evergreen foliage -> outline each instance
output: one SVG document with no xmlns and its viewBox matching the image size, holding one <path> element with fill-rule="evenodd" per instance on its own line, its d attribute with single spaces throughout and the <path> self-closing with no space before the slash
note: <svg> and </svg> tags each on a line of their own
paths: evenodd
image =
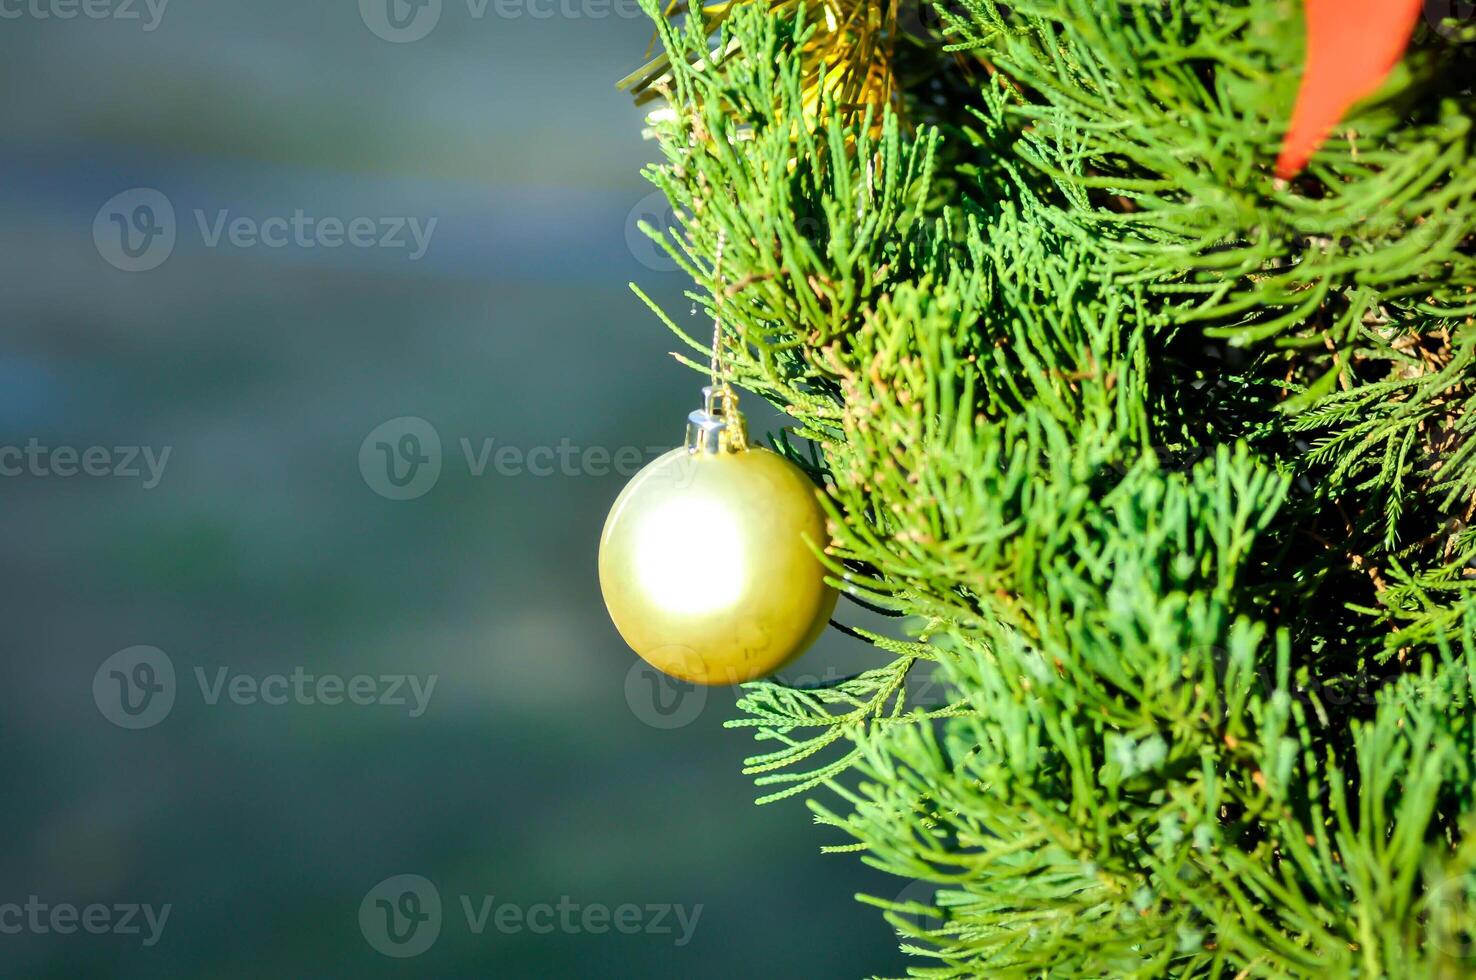
<svg viewBox="0 0 1476 980">
<path fill-rule="evenodd" d="M 896 616 L 904 640 L 872 634 L 877 668 L 820 689 L 747 685 L 736 721 L 764 743 L 749 765 L 768 801 L 803 794 L 842 852 L 939 891 L 930 906 L 871 896 L 926 976 L 1452 977 L 1476 974 L 1476 704 L 1476 411 L 1476 103 L 1468 39 L 1422 28 L 1404 63 L 1290 184 L 1271 175 L 1304 61 L 1301 6 L 1293 0 L 961 0 L 902 22 L 875 105 L 837 104 L 814 86 L 815 33 L 827 12 L 739 5 L 702 24 L 653 12 L 667 55 L 660 84 L 674 111 L 656 125 L 665 160 L 647 174 L 670 198 L 681 228 L 660 238 L 697 285 L 692 298 L 720 317 L 734 379 L 793 415 L 808 446 L 779 443 L 824 486 L 835 540 L 827 559 L 847 596 Z M 936 669 L 948 694 L 916 705 L 911 674 Z M 665 320 L 693 349 L 688 363 L 705 373 L 707 346 Z"/>
</svg>

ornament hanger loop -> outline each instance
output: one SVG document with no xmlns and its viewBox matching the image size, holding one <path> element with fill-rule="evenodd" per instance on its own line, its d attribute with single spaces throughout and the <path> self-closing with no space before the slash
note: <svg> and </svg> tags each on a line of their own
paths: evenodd
<svg viewBox="0 0 1476 980">
<path fill-rule="evenodd" d="M 722 358 L 723 344 L 723 335 L 720 306 L 725 292 L 721 275 L 723 256 L 726 244 L 726 231 L 719 229 L 714 265 L 714 317 L 710 369 L 712 388 L 727 387 L 727 382 L 724 374 Z"/>
<path fill-rule="evenodd" d="M 704 388 L 704 408 L 690 413 L 687 428 L 686 448 L 690 454 L 718 454 L 742 452 L 748 448 L 745 420 L 738 408 L 738 397 L 727 381 L 722 360 L 723 340 L 722 322 L 719 307 L 724 294 L 721 276 L 722 257 L 726 242 L 726 232 L 720 229 L 714 265 L 714 330 L 711 360 L 711 384 Z"/>
</svg>

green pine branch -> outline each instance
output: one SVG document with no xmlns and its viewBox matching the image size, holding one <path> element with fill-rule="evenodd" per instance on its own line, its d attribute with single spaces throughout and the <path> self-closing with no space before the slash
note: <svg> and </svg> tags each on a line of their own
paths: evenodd
<svg viewBox="0 0 1476 980">
<path fill-rule="evenodd" d="M 808 124 L 798 56 L 812 23 L 742 5 L 719 23 L 660 24 L 674 113 L 656 127 L 664 160 L 646 173 L 671 199 L 680 227 L 656 236 L 694 283 L 692 298 L 723 322 L 722 349 L 736 381 L 792 415 L 797 429 L 775 443 L 826 488 L 832 581 L 861 605 L 894 613 L 906 637 L 848 630 L 875 650 L 874 668 L 821 687 L 748 684 L 731 727 L 751 730 L 762 749 L 745 763 L 767 802 L 805 795 L 829 846 L 897 876 L 899 897 L 869 896 L 925 976 L 1459 977 L 1476 971 L 1476 850 L 1472 846 L 1476 649 L 1476 455 L 1467 411 L 1476 374 L 1476 154 L 1468 50 L 1439 36 L 1423 37 L 1377 96 L 1362 103 L 1295 182 L 1271 174 L 1304 57 L 1299 5 L 1291 0 L 957 1 L 897 57 L 906 118 L 831 106 Z M 708 347 L 664 316 L 694 369 L 706 372 Z M 943 693 L 918 702 L 913 680 L 928 669 Z M 938 890 L 927 902 L 903 887 L 916 880 Z"/>
</svg>

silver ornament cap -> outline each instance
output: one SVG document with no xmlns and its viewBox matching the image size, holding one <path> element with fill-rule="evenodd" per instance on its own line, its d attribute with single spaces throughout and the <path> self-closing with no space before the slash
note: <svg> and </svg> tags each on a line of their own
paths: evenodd
<svg viewBox="0 0 1476 980">
<path fill-rule="evenodd" d="M 703 387 L 704 407 L 689 413 L 685 445 L 689 453 L 719 454 L 745 451 L 748 447 L 746 422 L 738 407 L 738 395 L 727 385 Z"/>
</svg>

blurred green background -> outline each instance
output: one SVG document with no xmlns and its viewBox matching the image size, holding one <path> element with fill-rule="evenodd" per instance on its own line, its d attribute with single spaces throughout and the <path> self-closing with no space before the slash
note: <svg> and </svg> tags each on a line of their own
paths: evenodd
<svg viewBox="0 0 1476 980">
<path fill-rule="evenodd" d="M 592 464 L 546 476 L 471 468 L 461 446 L 617 450 L 675 445 L 702 381 L 667 357 L 675 342 L 626 288 L 633 279 L 701 333 L 680 275 L 633 228 L 662 212 L 637 170 L 657 152 L 640 138 L 641 114 L 611 83 L 639 63 L 651 32 L 628 3 L 549 6 L 447 0 L 435 10 L 392 0 L 419 40 L 384 40 L 385 1 L 173 0 L 161 12 L 138 0 L 7 0 L 0 4 L 0 447 L 89 448 L 147 447 L 171 452 L 156 487 L 130 475 L 66 476 L 28 462 L 0 477 L 5 651 L 0 772 L 8 831 L 0 848 L 0 903 L 172 905 L 161 937 L 0 929 L 0 959 L 8 976 L 395 976 L 842 977 L 902 971 L 895 936 L 855 892 L 895 896 L 904 884 L 817 849 L 840 838 L 815 828 L 798 800 L 759 809 L 739 765 L 755 744 L 720 725 L 733 714 L 731 689 L 686 695 L 640 672 L 603 612 L 594 564 L 600 524 L 626 477 Z M 196 679 L 197 675 L 436 675 L 425 714 L 389 705 L 208 702 Z M 470 930 L 460 902 L 703 906 L 688 943 L 671 934 Z M 222 214 L 255 224 L 299 211 L 316 219 L 436 219 L 423 257 L 389 245 L 268 244 L 205 234 Z M 380 881 L 406 873 L 431 881 L 445 906 L 439 939 L 414 959 L 380 955 L 359 924 L 360 905 Z M 164 650 L 177 675 L 174 707 L 158 724 L 132 731 L 114 724 L 92 684 L 111 655 L 141 644 Z M 387 499 L 359 458 L 371 430 L 405 416 L 425 419 L 442 442 L 440 479 L 414 500 Z M 130 223 L 136 188 L 157 190 L 175 211 L 173 249 L 154 269 L 125 272 L 114 214 Z M 868 663 L 861 645 L 832 633 L 789 674 L 824 678 Z"/>
</svg>

